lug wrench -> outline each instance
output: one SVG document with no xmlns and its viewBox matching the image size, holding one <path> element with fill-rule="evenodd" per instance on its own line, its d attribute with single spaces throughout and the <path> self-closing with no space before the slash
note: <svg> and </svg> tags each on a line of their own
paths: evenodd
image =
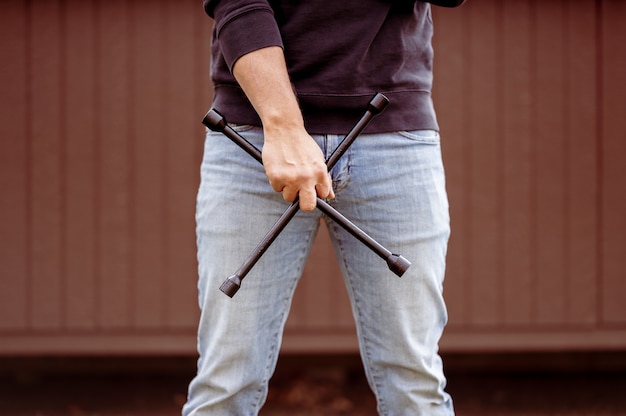
<svg viewBox="0 0 626 416">
<path fill-rule="evenodd" d="M 317 208 L 386 261 L 389 268 L 392 272 L 401 277 L 411 264 L 408 260 L 401 256 L 393 253 L 377 242 L 322 199 L 317 197 Z M 220 290 L 231 298 L 237 293 L 244 278 L 288 223 L 299 210 L 299 203 L 297 198 L 281 216 L 237 271 L 222 283 Z M 327 170 L 330 171 L 345 152 L 374 116 L 383 111 L 389 103 L 388 99 L 382 94 L 378 94 L 369 102 L 367 111 L 326 160 Z M 222 133 L 256 160 L 262 164 L 262 153 L 257 148 L 229 126 L 223 116 L 216 109 L 211 109 L 202 120 L 203 124 L 212 130 Z"/>
</svg>

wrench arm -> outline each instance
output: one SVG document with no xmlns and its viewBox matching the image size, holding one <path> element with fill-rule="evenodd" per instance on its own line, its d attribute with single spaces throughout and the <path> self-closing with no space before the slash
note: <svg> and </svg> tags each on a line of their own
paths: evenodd
<svg viewBox="0 0 626 416">
<path fill-rule="evenodd" d="M 402 256 L 394 254 L 379 243 L 345 217 L 324 200 L 317 197 L 317 208 L 378 255 L 386 261 L 390 270 L 400 277 L 412 264 Z M 297 198 L 280 217 L 245 261 L 234 274 L 224 281 L 220 288 L 221 291 L 230 297 L 234 296 L 241 286 L 242 281 L 256 263 L 299 210 Z M 367 111 L 332 153 L 326 162 L 329 172 L 332 168 L 375 115 L 383 111 L 390 101 L 381 94 L 377 94 L 369 103 Z M 262 152 L 228 125 L 224 117 L 216 109 L 211 109 L 204 117 L 203 124 L 213 131 L 217 131 L 222 133 L 262 165 Z"/>
</svg>

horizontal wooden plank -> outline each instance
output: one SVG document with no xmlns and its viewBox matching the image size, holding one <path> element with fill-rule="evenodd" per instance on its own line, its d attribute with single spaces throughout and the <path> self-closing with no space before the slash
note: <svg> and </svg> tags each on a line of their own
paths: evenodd
<svg viewBox="0 0 626 416">
<path fill-rule="evenodd" d="M 4 335 L 0 344 L 0 355 L 24 356 L 29 355 L 86 355 L 99 356 L 122 355 L 196 355 L 196 338 L 192 331 L 170 333 L 150 333 L 116 332 L 96 334 L 14 334 Z M 442 340 L 440 348 L 442 353 L 450 353 L 558 351 L 613 351 L 626 349 L 626 329 L 616 329 L 544 330 L 529 329 L 504 331 L 476 330 L 464 331 L 447 331 Z M 353 353 L 358 352 L 356 333 L 352 331 L 286 331 L 281 353 Z"/>
<path fill-rule="evenodd" d="M 147 334 L 110 332 L 109 333 L 74 335 L 49 333 L 16 335 L 3 335 L 0 345 L 0 355 L 20 356 L 33 355 L 45 355 L 49 356 L 62 355 L 88 355 L 99 356 L 122 355 L 181 355 L 195 355 L 196 339 L 195 334 L 188 333 L 180 334 L 169 334 L 151 333 Z"/>
<path fill-rule="evenodd" d="M 557 327 L 551 329 L 537 330 L 532 328 L 491 331 L 472 330 L 455 332 L 449 330 L 443 337 L 440 346 L 441 352 L 502 352 L 561 351 L 596 351 L 623 350 L 626 346 L 626 331 L 622 329 L 614 330 L 605 329 L 568 330 Z"/>
</svg>

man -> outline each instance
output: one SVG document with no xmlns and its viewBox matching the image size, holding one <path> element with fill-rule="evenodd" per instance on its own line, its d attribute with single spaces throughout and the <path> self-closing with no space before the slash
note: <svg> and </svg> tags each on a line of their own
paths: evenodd
<svg viewBox="0 0 626 416">
<path fill-rule="evenodd" d="M 199 268 L 199 300 L 202 311 L 198 332 L 198 374 L 191 383 L 183 415 L 256 415 L 265 401 L 269 380 L 275 367 L 291 299 L 322 215 L 315 207 L 317 197 L 325 198 L 348 218 L 393 252 L 401 253 L 413 263 L 401 280 L 392 274 L 382 260 L 330 220 L 327 224 L 351 299 L 363 363 L 381 415 L 452 415 L 453 409 L 438 353 L 438 343 L 447 319 L 442 291 L 449 226 L 448 209 L 436 116 L 431 97 L 432 71 L 432 21 L 429 3 L 411 0 L 282 1 L 278 0 L 204 0 L 205 11 L 215 19 L 211 72 L 215 93 L 214 105 L 245 137 L 263 151 L 263 167 L 218 133 L 207 133 L 196 212 Z M 236 296 L 231 299 L 218 290 L 224 278 L 232 274 L 285 209 L 298 196 L 301 209 L 257 264 Z M 324 160 L 362 114 L 370 99 L 379 91 L 391 100 L 388 109 L 375 119 L 328 174 Z M 464 1 L 432 1 L 445 6 L 456 6 Z"/>
</svg>

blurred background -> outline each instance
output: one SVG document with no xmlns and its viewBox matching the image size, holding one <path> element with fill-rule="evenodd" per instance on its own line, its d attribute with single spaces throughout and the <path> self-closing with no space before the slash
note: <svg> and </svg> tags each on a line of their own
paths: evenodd
<svg viewBox="0 0 626 416">
<path fill-rule="evenodd" d="M 203 140 L 202 116 L 210 106 L 209 53 L 212 22 L 204 13 L 200 1 L 0 0 L 0 415 L 87 414 L 177 414 L 195 370 L 195 335 L 197 318 L 194 213 Z M 471 0 L 459 9 L 434 8 L 436 61 L 434 98 L 440 121 L 452 223 L 445 291 L 450 321 L 440 345 L 460 414 L 626 414 L 626 195 L 626 183 L 622 160 L 626 152 L 626 2 L 619 0 Z M 322 227 L 295 298 L 287 327 L 279 365 L 265 414 L 376 414 L 360 367 L 355 331 L 345 289 L 326 232 Z"/>
</svg>

